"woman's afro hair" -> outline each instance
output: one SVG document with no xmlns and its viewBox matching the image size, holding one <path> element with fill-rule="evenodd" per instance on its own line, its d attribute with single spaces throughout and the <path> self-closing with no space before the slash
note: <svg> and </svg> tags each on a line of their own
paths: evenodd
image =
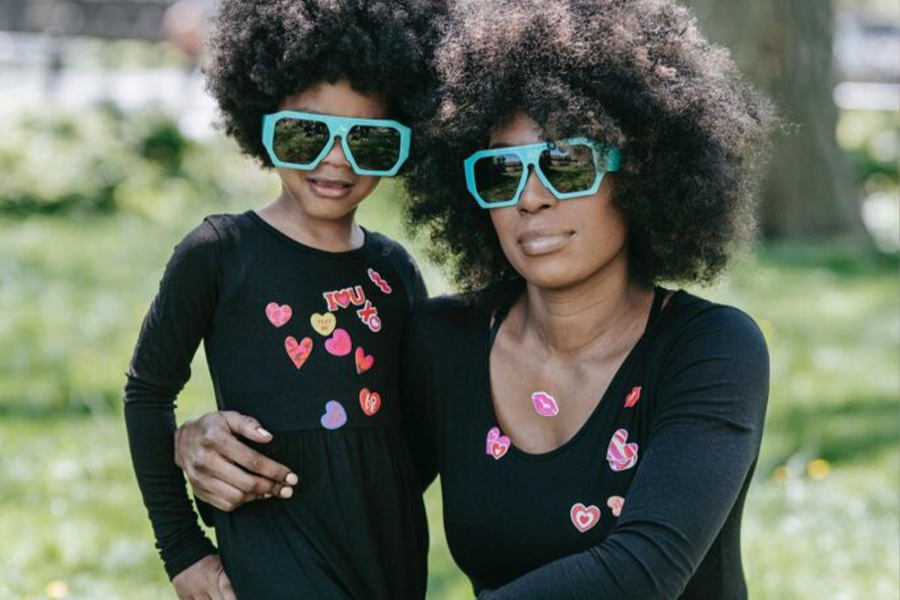
<svg viewBox="0 0 900 600">
<path fill-rule="evenodd" d="M 522 280 L 506 260 L 488 215 L 467 193 L 463 171 L 463 159 L 487 144 L 490 132 L 521 108 L 554 139 L 582 135 L 613 144 L 621 149 L 624 164 L 614 180 L 613 201 L 626 220 L 630 276 L 648 284 L 660 281 L 709 282 L 725 267 L 732 244 L 754 230 L 753 200 L 775 115 L 769 102 L 741 77 L 727 50 L 709 43 L 699 32 L 691 12 L 670 0 L 465 0 L 451 15 L 445 36 L 434 52 L 438 83 L 429 100 L 430 117 L 416 132 L 423 155 L 406 182 L 411 196 L 406 217 L 413 231 L 429 230 L 435 259 L 448 263 L 457 282 L 467 291 L 521 290 Z"/>
<path fill-rule="evenodd" d="M 235 138 L 245 153 L 260 160 L 264 166 L 271 166 L 261 140 L 261 121 L 264 114 L 276 111 L 284 99 L 320 83 L 347 80 L 357 92 L 377 97 L 386 102 L 393 119 L 411 121 L 415 108 L 421 105 L 420 96 L 433 79 L 432 50 L 439 37 L 439 26 L 447 10 L 446 0 L 223 0 L 209 41 L 211 60 L 205 71 L 208 89 L 219 105 L 224 131 Z"/>
</svg>

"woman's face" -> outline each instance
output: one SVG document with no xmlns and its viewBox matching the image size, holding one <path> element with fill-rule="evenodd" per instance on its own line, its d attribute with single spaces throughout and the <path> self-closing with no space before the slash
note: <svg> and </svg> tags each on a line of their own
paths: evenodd
<svg viewBox="0 0 900 600">
<path fill-rule="evenodd" d="M 358 175 L 353 170 L 342 150 L 340 140 L 336 139 L 331 149 L 318 166 L 312 171 L 304 171 L 286 168 L 277 168 L 285 192 L 309 215 L 318 219 L 331 220 L 341 219 L 352 213 L 357 207 L 373 190 L 380 180 L 379 177 Z M 320 83 L 298 94 L 285 98 L 279 109 L 318 113 L 329 115 L 373 119 L 386 118 L 386 109 L 384 103 L 374 97 L 361 94 L 353 89 L 347 81 L 341 80 L 335 83 Z"/>
<path fill-rule="evenodd" d="M 605 175 L 598 191 L 593 195 L 565 200 L 557 200 L 532 170 L 517 206 L 489 210 L 490 216 L 505 255 L 517 272 L 531 285 L 544 289 L 563 289 L 577 285 L 603 270 L 613 267 L 627 267 L 626 238 L 626 226 L 622 216 L 611 204 L 612 173 Z M 547 141 L 538 124 L 523 111 L 516 111 L 509 120 L 493 131 L 490 140 L 490 147 L 523 145 Z"/>
</svg>

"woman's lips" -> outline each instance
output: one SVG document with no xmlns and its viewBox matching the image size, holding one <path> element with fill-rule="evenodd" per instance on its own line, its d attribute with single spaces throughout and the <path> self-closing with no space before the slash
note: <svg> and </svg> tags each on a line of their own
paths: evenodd
<svg viewBox="0 0 900 600">
<path fill-rule="evenodd" d="M 517 240 L 524 253 L 529 256 L 538 256 L 557 251 L 567 245 L 574 235 L 574 231 L 535 231 L 522 234 Z"/>
<path fill-rule="evenodd" d="M 350 194 L 353 187 L 352 183 L 347 182 L 340 180 L 334 180 L 322 178 L 308 177 L 307 181 L 313 194 L 319 197 L 329 199 L 338 199 L 343 198 Z"/>
</svg>

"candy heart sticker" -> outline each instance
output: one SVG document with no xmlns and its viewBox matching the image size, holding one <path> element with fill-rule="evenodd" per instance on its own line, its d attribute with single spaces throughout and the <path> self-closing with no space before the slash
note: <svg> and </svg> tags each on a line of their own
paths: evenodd
<svg viewBox="0 0 900 600">
<path fill-rule="evenodd" d="M 293 336 L 288 336 L 285 340 L 285 348 L 289 357 L 297 369 L 300 369 L 308 359 L 313 347 L 313 340 L 309 337 L 305 337 L 299 344 Z"/>
<path fill-rule="evenodd" d="M 344 408 L 339 402 L 333 400 L 326 403 L 325 411 L 320 420 L 323 427 L 330 430 L 340 429 L 347 421 L 347 414 Z"/>
<path fill-rule="evenodd" d="M 628 436 L 627 430 L 623 429 L 619 429 L 614 434 L 608 446 L 607 459 L 612 470 L 615 471 L 623 471 L 632 468 L 636 463 L 638 459 L 638 444 L 634 443 L 626 443 Z"/>
<path fill-rule="evenodd" d="M 624 498 L 620 496 L 610 496 L 607 501 L 607 505 L 611 510 L 613 516 L 618 517 L 620 516 L 624 503 Z"/>
<path fill-rule="evenodd" d="M 322 314 L 315 313 L 311 315 L 310 320 L 311 325 L 317 333 L 323 336 L 329 336 L 334 330 L 336 326 L 336 318 L 334 314 L 330 313 Z"/>
<path fill-rule="evenodd" d="M 535 409 L 538 414 L 544 417 L 551 417 L 556 416 L 559 412 L 559 407 L 555 398 L 546 392 L 541 391 L 532 394 L 531 398 Z"/>
<path fill-rule="evenodd" d="M 583 533 L 591 529 L 599 522 L 600 516 L 600 511 L 598 507 L 593 505 L 587 507 L 581 503 L 577 503 L 572 506 L 570 513 L 571 521 L 579 532 Z"/>
<path fill-rule="evenodd" d="M 355 361 L 357 373 L 361 374 L 371 369 L 374 364 L 374 356 L 370 355 L 366 355 L 362 347 L 357 347 L 355 354 Z"/>
<path fill-rule="evenodd" d="M 272 302 L 267 305 L 265 310 L 267 318 L 276 327 L 280 327 L 286 324 L 291 318 L 292 314 L 292 310 L 290 306 L 286 304 L 281 306 L 274 302 Z"/>
<path fill-rule="evenodd" d="M 381 406 L 381 399 L 379 394 L 375 392 L 371 392 L 367 389 L 360 390 L 359 399 L 360 405 L 364 413 L 368 416 L 372 416 L 377 413 Z"/>
<path fill-rule="evenodd" d="M 635 386 L 627 396 L 626 395 L 624 406 L 626 408 L 633 407 L 637 403 L 640 398 L 642 388 L 639 386 Z"/>
<path fill-rule="evenodd" d="M 498 427 L 493 427 L 488 431 L 486 442 L 486 453 L 491 456 L 496 460 L 498 460 L 506 454 L 510 446 L 510 440 L 506 435 L 501 435 Z"/>
<path fill-rule="evenodd" d="M 337 328 L 334 332 L 332 337 L 326 340 L 325 345 L 327 351 L 331 354 L 337 356 L 344 356 L 350 353 L 352 349 L 352 343 L 349 334 L 343 329 Z"/>
</svg>

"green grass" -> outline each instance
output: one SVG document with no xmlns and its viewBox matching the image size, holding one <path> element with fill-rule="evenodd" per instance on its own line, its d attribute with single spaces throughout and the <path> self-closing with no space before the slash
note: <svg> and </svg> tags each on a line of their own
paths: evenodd
<svg viewBox="0 0 900 600">
<path fill-rule="evenodd" d="M 154 599 L 174 597 L 155 552 L 147 519 L 132 475 L 118 397 L 142 315 L 149 304 L 172 246 L 208 212 L 233 211 L 261 205 L 272 195 L 272 180 L 256 177 L 241 188 L 255 193 L 235 194 L 216 207 L 186 205 L 148 217 L 132 215 L 77 219 L 39 218 L 0 221 L 0 448 L 5 449 L 0 469 L 0 598 Z M 744 534 L 745 565 L 753 599 L 819 600 L 896 597 L 900 576 L 898 489 L 900 485 L 900 383 L 898 377 L 900 326 L 897 264 L 834 244 L 817 246 L 779 245 L 748 255 L 736 264 L 730 277 L 702 294 L 740 306 L 761 322 L 772 354 L 772 388 L 764 449 L 746 507 Z M 432 542 L 429 600 L 454 600 L 467 597 L 471 588 L 449 558 L 440 521 L 440 499 L 437 485 L 427 493 Z M 361 223 L 399 237 L 402 231 L 391 187 L 385 186 L 362 208 Z M 193 378 L 179 402 L 179 420 L 204 412 L 215 406 L 202 355 L 196 358 Z M 423 265 L 432 293 L 449 289 L 435 267 Z M 832 470 L 816 480 L 806 470 L 813 458 L 827 460 Z"/>
</svg>

